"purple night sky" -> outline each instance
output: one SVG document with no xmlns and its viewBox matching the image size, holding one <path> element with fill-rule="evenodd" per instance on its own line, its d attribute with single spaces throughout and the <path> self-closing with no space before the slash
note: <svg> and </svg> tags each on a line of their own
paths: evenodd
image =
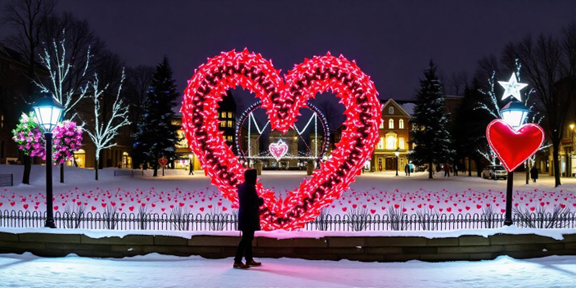
<svg viewBox="0 0 576 288">
<path fill-rule="evenodd" d="M 409 99 L 414 97 L 419 78 L 431 58 L 439 65 L 439 69 L 448 75 L 454 71 L 465 70 L 472 76 L 479 58 L 494 52 L 497 56 L 508 41 L 517 41 L 527 34 L 558 33 L 562 26 L 576 19 L 576 1 L 321 1 L 182 1 L 102 0 L 96 1 L 58 0 L 58 11 L 71 11 L 77 18 L 86 18 L 99 37 L 130 66 L 156 65 L 166 54 L 171 61 L 179 91 L 183 90 L 193 71 L 209 57 L 228 50 L 248 48 L 272 60 L 276 67 L 286 71 L 306 57 L 325 54 L 328 50 L 334 55 L 343 54 L 349 59 L 355 59 L 364 72 L 372 77 L 382 98 Z M 4 26 L 0 34 L 2 38 L 9 27 Z"/>
</svg>

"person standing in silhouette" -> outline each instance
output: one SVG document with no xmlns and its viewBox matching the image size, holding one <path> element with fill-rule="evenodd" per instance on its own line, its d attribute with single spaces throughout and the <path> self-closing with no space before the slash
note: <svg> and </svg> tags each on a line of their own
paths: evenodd
<svg viewBox="0 0 576 288">
<path fill-rule="evenodd" d="M 256 190 L 257 171 L 253 169 L 245 170 L 244 176 L 245 182 L 239 186 L 238 191 L 239 206 L 238 217 L 238 228 L 242 233 L 242 238 L 238 246 L 234 261 L 233 268 L 240 269 L 246 269 L 257 266 L 261 266 L 261 263 L 253 260 L 252 243 L 255 231 L 260 230 L 259 208 L 264 203 L 263 198 L 259 197 Z M 246 265 L 242 261 L 243 256 L 246 260 Z"/>
</svg>

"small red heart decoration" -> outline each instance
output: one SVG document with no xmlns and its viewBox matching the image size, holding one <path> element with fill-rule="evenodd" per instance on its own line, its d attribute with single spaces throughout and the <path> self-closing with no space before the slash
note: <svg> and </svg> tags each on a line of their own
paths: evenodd
<svg viewBox="0 0 576 288">
<path fill-rule="evenodd" d="M 230 51 L 212 58 L 197 69 L 184 93 L 181 111 L 183 115 L 182 125 L 191 148 L 202 164 L 203 168 L 226 198 L 237 204 L 237 188 L 243 181 L 245 168 L 224 140 L 220 131 L 217 108 L 227 91 L 239 86 L 252 92 L 262 101 L 262 108 L 266 110 L 272 128 L 284 133 L 294 125 L 301 108 L 305 107 L 308 100 L 323 92 L 333 92 L 345 107 L 346 122 L 344 122 L 341 140 L 331 154 L 331 158 L 322 163 L 321 167 L 315 171 L 310 179 L 303 182 L 283 199 L 276 198 L 274 192 L 263 188 L 261 183 L 256 184 L 258 193 L 265 200 L 260 212 L 261 225 L 264 230 L 284 229 L 289 230 L 299 229 L 319 215 L 323 208 L 327 207 L 347 189 L 356 176 L 360 174 L 365 161 L 370 156 L 380 136 L 378 127 L 381 121 L 381 105 L 374 84 L 367 75 L 362 72 L 355 62 L 328 54 L 321 57 L 316 56 L 297 65 L 282 79 L 272 63 L 261 56 L 245 50 L 241 52 Z"/>
<path fill-rule="evenodd" d="M 287 153 L 288 149 L 288 145 L 282 141 L 277 142 L 279 143 L 271 143 L 269 146 L 269 150 L 272 155 L 277 161 L 279 160 Z"/>
<path fill-rule="evenodd" d="M 487 139 L 489 144 L 508 172 L 512 172 L 534 154 L 538 151 L 545 139 L 545 135 L 543 130 L 539 125 L 532 123 L 526 124 L 520 127 L 516 130 L 500 119 L 495 119 L 487 127 L 486 133 Z"/>
</svg>

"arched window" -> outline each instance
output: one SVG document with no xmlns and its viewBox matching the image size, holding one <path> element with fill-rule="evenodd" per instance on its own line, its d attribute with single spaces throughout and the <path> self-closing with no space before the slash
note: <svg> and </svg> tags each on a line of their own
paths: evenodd
<svg viewBox="0 0 576 288">
<path fill-rule="evenodd" d="M 391 114 L 394 114 L 394 107 L 389 107 L 388 111 L 390 115 Z"/>
<path fill-rule="evenodd" d="M 401 119 L 399 121 L 399 129 L 404 129 L 404 121 L 405 120 Z"/>
<path fill-rule="evenodd" d="M 386 149 L 391 150 L 397 149 L 396 148 L 396 137 L 393 135 L 388 135 L 386 139 Z"/>
<path fill-rule="evenodd" d="M 378 128 L 383 129 L 384 127 L 384 122 L 386 121 L 382 120 L 381 124 L 380 122 L 380 127 Z"/>
<path fill-rule="evenodd" d="M 388 128 L 390 129 L 394 129 L 394 121 L 393 119 L 389 119 L 389 121 Z"/>
</svg>

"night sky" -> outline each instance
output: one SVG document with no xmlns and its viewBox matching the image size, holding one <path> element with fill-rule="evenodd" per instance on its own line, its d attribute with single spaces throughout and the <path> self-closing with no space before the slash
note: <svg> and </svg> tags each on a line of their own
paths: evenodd
<svg viewBox="0 0 576 288">
<path fill-rule="evenodd" d="M 276 67 L 286 71 L 307 57 L 324 54 L 328 51 L 335 55 L 342 54 L 349 59 L 355 59 L 364 72 L 371 76 L 382 98 L 412 99 L 423 71 L 431 57 L 447 76 L 454 71 L 465 70 L 472 75 L 479 59 L 484 55 L 492 53 L 499 55 L 506 42 L 519 40 L 529 33 L 559 33 L 561 27 L 576 19 L 576 1 L 333 1 L 264 1 L 258 2 L 236 1 L 183 1 L 103 0 L 94 1 L 58 0 L 58 11 L 70 11 L 79 18 L 85 18 L 110 49 L 120 55 L 129 66 L 156 65 L 165 54 L 171 60 L 179 90 L 183 90 L 193 71 L 209 57 L 228 50 L 248 48 L 272 60 Z M 7 34 L 9 28 L 4 25 L 0 36 Z"/>
</svg>

